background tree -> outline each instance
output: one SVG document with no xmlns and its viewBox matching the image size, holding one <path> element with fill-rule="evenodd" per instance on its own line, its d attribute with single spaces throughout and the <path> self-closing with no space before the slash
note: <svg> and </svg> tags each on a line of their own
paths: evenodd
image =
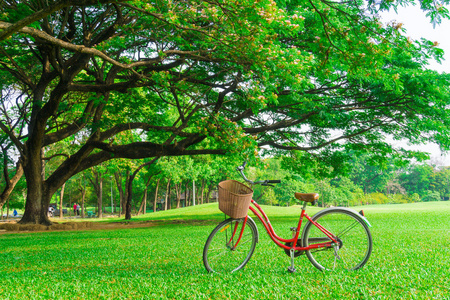
<svg viewBox="0 0 450 300">
<path fill-rule="evenodd" d="M 158 157 L 157 157 L 152 160 L 144 163 L 143 163 L 137 167 L 131 175 L 127 183 L 127 188 L 126 186 L 127 191 L 126 208 L 125 215 L 125 219 L 130 221 L 131 217 L 131 205 L 133 193 L 133 182 L 136 177 L 136 176 L 141 169 L 145 167 L 153 164 L 157 161 Z"/>
<path fill-rule="evenodd" d="M 428 165 L 414 165 L 407 169 L 406 173 L 401 174 L 399 178 L 401 185 L 405 187 L 410 193 L 416 193 L 421 196 L 425 196 L 428 190 L 432 189 L 431 183 L 432 185 L 434 171 L 433 167 Z"/>
<path fill-rule="evenodd" d="M 99 167 L 95 167 L 91 168 L 91 172 L 92 176 L 88 177 L 91 183 L 94 188 L 97 200 L 96 203 L 97 216 L 100 218 L 103 216 L 103 194 L 104 180 L 106 177 L 106 169 L 101 166 L 97 166 Z"/>
<path fill-rule="evenodd" d="M 22 162 L 18 159 L 14 159 L 14 157 L 18 157 L 18 153 L 15 150 L 14 143 L 9 139 L 7 134 L 2 129 L 0 132 L 0 166 L 2 171 L 0 178 L 3 178 L 0 182 L 0 209 L 7 202 L 16 185 L 22 177 L 23 171 Z M 7 73 L 0 69 L 0 115 L 5 116 L 4 120 L 8 125 L 11 130 L 16 131 L 20 130 L 18 127 L 19 123 L 15 119 L 15 115 L 8 118 L 10 109 L 8 109 L 8 100 L 18 96 L 19 95 L 14 95 L 14 89 L 11 88 L 12 82 Z"/>
<path fill-rule="evenodd" d="M 372 159 L 369 155 L 353 155 L 350 163 L 352 167 L 350 172 L 349 177 L 356 185 L 361 186 L 365 194 L 385 191 L 387 183 L 396 176 L 396 171 L 400 170 L 401 166 L 406 165 L 400 161 L 389 157 L 381 161 Z"/>
<path fill-rule="evenodd" d="M 450 170 L 449 166 L 444 168 L 440 169 L 438 173 L 437 171 L 434 177 L 434 186 L 436 191 L 438 191 L 442 199 L 449 199 L 450 193 Z"/>
<path fill-rule="evenodd" d="M 4 204 L 8 201 L 15 187 L 21 178 L 23 174 L 23 170 L 22 165 L 20 161 L 18 161 L 15 167 L 15 170 L 11 168 L 11 161 L 8 153 L 8 149 L 1 145 L 0 161 L 1 160 L 0 166 L 2 167 L 0 190 L 1 191 L 0 196 L 0 209 L 2 209 Z M 13 175 L 10 173 L 13 172 Z"/>
<path fill-rule="evenodd" d="M 142 199 L 141 203 L 139 207 L 138 215 L 142 213 L 146 213 L 147 212 L 148 202 L 148 192 L 150 184 L 155 181 L 156 176 L 158 176 L 161 172 L 156 166 L 150 165 L 149 170 L 146 177 L 144 186 L 142 195 Z"/>
</svg>

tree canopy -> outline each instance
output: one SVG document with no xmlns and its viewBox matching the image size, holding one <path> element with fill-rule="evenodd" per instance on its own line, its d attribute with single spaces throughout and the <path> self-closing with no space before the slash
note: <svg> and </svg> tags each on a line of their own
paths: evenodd
<svg viewBox="0 0 450 300">
<path fill-rule="evenodd" d="M 395 139 L 405 139 L 412 143 L 435 142 L 444 150 L 449 150 L 449 76 L 425 69 L 430 56 L 441 60 L 442 52 L 431 40 L 412 41 L 402 34 L 401 24 L 383 25 L 373 12 L 403 3 L 399 1 L 380 3 L 312 1 L 187 1 L 89 0 L 77 1 L 5 0 L 0 6 L 0 41 L 1 111 L 0 124 L 2 143 L 14 146 L 27 181 L 26 211 L 22 222 L 48 223 L 46 212 L 51 196 L 72 176 L 108 160 L 119 158 L 136 159 L 154 157 L 208 154 L 234 154 L 253 158 L 262 147 L 269 151 L 300 150 L 304 164 L 321 161 L 337 170 L 351 157 L 348 153 L 373 153 L 381 157 L 392 156 L 411 157 L 414 153 L 394 148 L 385 140 L 387 135 Z M 445 8 L 437 9 L 425 0 L 420 3 L 434 20 L 449 16 Z M 61 160 L 55 169 L 46 173 L 42 162 L 57 158 Z M 45 154 L 52 147 L 59 150 L 53 156 Z"/>
</svg>

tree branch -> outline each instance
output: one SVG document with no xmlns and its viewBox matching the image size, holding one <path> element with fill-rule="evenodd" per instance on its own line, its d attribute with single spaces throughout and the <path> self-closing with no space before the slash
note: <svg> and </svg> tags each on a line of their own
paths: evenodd
<svg viewBox="0 0 450 300">
<path fill-rule="evenodd" d="M 358 136 L 373 129 L 381 126 L 381 124 L 377 124 L 363 129 L 348 135 L 343 135 L 339 137 L 335 138 L 319 144 L 315 146 L 306 147 L 294 146 L 286 146 L 275 143 L 277 142 L 271 141 L 267 141 L 259 143 L 258 146 L 263 146 L 268 145 L 278 149 L 285 150 L 293 150 L 308 151 L 317 150 L 321 148 L 323 148 L 340 140 L 346 139 L 350 139 L 354 137 Z"/>
<path fill-rule="evenodd" d="M 13 34 L 20 31 L 27 26 L 34 22 L 38 21 L 55 12 L 66 7 L 73 6 L 86 6 L 100 4 L 104 4 L 131 1 L 129 0 L 60 0 L 52 5 L 48 6 L 41 10 L 36 12 L 13 24 L 8 24 L 7 26 L 3 27 L 0 26 L 0 29 L 4 29 L 0 34 L 0 41 L 5 40 Z"/>
<path fill-rule="evenodd" d="M 19 140 L 8 128 L 1 120 L 0 123 L 0 129 L 7 134 L 12 141 L 15 145 L 18 150 L 21 154 L 21 155 L 23 154 L 22 149 L 23 151 L 23 145 Z"/>
</svg>

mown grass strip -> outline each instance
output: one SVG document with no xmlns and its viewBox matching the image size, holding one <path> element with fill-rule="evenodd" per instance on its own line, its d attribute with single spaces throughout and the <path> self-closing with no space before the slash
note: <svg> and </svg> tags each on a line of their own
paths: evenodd
<svg viewBox="0 0 450 300">
<path fill-rule="evenodd" d="M 209 299 L 367 299 L 448 299 L 450 295 L 450 217 L 450 202 L 373 206 L 362 207 L 373 226 L 374 250 L 368 263 L 363 269 L 353 272 L 321 272 L 315 269 L 303 255 L 296 259 L 297 269 L 302 271 L 292 274 L 288 273 L 289 258 L 284 252 L 273 244 L 259 225 L 260 242 L 252 259 L 243 271 L 226 275 L 206 273 L 202 264 L 202 249 L 208 235 L 214 227 L 213 222 L 206 225 L 191 225 L 189 221 L 176 224 L 167 223 L 147 228 L 111 230 L 27 233 L 0 235 L 0 299 L 7 299 L 160 299 L 178 299 L 182 298 Z M 171 220 L 175 219 L 194 220 L 221 220 L 223 216 L 215 204 L 144 215 L 137 220 Z M 269 215 L 274 215 L 272 222 L 280 236 L 289 236 L 289 227 L 296 225 L 297 207 L 285 208 L 267 208 Z"/>
</svg>

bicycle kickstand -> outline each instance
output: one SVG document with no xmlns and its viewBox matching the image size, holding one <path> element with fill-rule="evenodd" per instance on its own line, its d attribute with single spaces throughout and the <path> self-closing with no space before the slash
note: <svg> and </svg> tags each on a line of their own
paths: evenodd
<svg viewBox="0 0 450 300">
<path fill-rule="evenodd" d="M 334 259 L 333 269 L 335 269 L 336 265 L 336 261 L 341 259 L 338 253 L 339 251 L 339 245 L 335 244 L 337 245 L 333 245 L 334 253 L 335 258 Z"/>
<path fill-rule="evenodd" d="M 288 271 L 291 273 L 297 272 L 296 271 L 294 263 L 294 255 L 295 251 L 292 247 L 290 250 L 291 265 L 288 267 Z"/>
</svg>

